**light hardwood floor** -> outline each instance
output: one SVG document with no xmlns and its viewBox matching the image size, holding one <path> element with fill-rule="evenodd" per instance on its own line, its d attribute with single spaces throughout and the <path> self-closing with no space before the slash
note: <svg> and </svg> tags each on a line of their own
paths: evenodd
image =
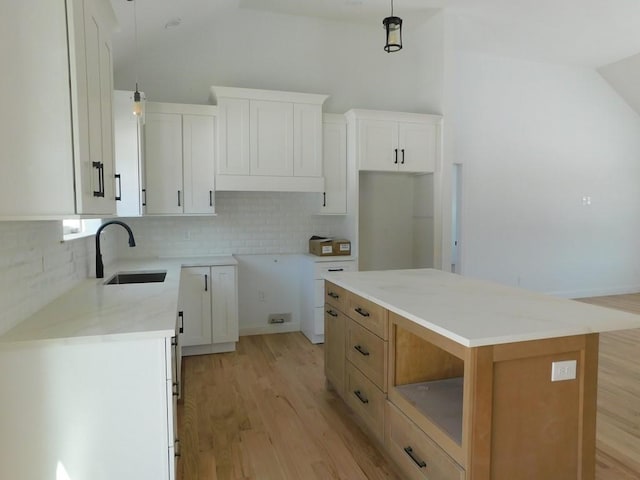
<svg viewBox="0 0 640 480">
<path fill-rule="evenodd" d="M 183 360 L 184 376 L 183 400 L 178 409 L 182 455 L 179 462 L 180 480 L 228 480 L 245 479 L 268 480 L 373 479 L 401 480 L 394 467 L 360 429 L 351 412 L 332 390 L 326 388 L 323 370 L 323 346 L 310 344 L 299 332 L 275 335 L 241 337 L 237 351 L 232 353 L 187 357 Z M 640 329 L 602 334 L 600 344 L 597 432 L 597 480 L 621 480 L 640 479 Z M 640 313 L 640 294 L 582 300 L 587 302 Z"/>
</svg>

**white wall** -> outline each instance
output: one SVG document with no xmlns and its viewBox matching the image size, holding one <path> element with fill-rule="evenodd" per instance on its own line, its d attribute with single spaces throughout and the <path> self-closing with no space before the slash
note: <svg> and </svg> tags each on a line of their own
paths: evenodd
<svg viewBox="0 0 640 480">
<path fill-rule="evenodd" d="M 340 113 L 355 107 L 430 113 L 438 113 L 441 105 L 441 16 L 432 17 L 426 25 L 413 25 L 406 20 L 404 31 L 404 50 L 393 54 L 383 52 L 384 30 L 379 22 L 369 25 L 269 13 L 245 9 L 231 9 L 183 39 L 179 31 L 166 32 L 166 40 L 148 46 L 141 38 L 137 71 L 141 88 L 152 101 L 195 103 L 209 103 L 209 86 L 219 85 L 330 94 L 324 111 Z M 119 52 L 115 51 L 116 64 L 115 85 L 117 89 L 130 90 L 135 83 L 135 69 L 132 63 L 118 63 Z"/>
<path fill-rule="evenodd" d="M 446 113 L 455 141 L 449 143 L 449 162 L 463 163 L 462 248 L 462 266 L 464 274 L 567 296 L 582 296 L 640 290 L 640 201 L 640 118 L 595 71 L 500 57 L 488 54 L 455 51 L 451 59 Z M 582 196 L 591 196 L 592 206 L 582 206 Z"/>
<path fill-rule="evenodd" d="M 95 275 L 95 236 L 62 243 L 62 221 L 33 222 L 0 222 L 0 335 L 74 286 L 89 275 Z M 105 264 L 109 263 L 113 258 L 112 242 L 109 235 L 105 232 L 102 247 Z"/>
</svg>

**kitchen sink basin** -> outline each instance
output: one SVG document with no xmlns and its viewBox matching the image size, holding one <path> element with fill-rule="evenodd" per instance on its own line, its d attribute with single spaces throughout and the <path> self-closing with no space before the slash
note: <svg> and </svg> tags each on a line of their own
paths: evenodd
<svg viewBox="0 0 640 480">
<path fill-rule="evenodd" d="M 166 275 L 166 271 L 157 271 L 153 272 L 118 272 L 105 282 L 106 285 L 115 285 L 141 283 L 153 283 L 164 282 Z"/>
</svg>

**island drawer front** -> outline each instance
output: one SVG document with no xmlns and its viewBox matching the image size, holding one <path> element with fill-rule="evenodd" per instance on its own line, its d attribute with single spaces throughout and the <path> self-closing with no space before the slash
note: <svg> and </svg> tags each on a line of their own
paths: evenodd
<svg viewBox="0 0 640 480">
<path fill-rule="evenodd" d="M 410 480 L 465 480 L 465 471 L 450 457 L 436 443 L 395 407 L 392 403 L 386 401 L 386 413 L 387 425 L 385 431 L 385 444 L 390 455 L 400 467 Z"/>
<path fill-rule="evenodd" d="M 347 359 L 369 378 L 379 388 L 385 393 L 387 390 L 387 375 L 386 362 L 388 351 L 388 342 L 384 341 L 354 321 L 350 320 L 347 327 L 347 343 L 346 347 Z"/>
<path fill-rule="evenodd" d="M 350 292 L 348 297 L 349 301 L 348 316 L 381 338 L 387 340 L 388 338 L 388 313 L 386 309 L 370 301 Z"/>
<path fill-rule="evenodd" d="M 328 281 L 325 281 L 325 285 L 324 292 L 325 302 L 333 306 L 339 310 L 343 312 L 347 312 L 348 308 L 348 296 L 347 291 L 340 287 Z"/>
<path fill-rule="evenodd" d="M 350 362 L 346 362 L 346 390 L 345 395 L 347 403 L 354 410 L 380 442 L 384 443 L 384 421 L 385 395 Z"/>
</svg>

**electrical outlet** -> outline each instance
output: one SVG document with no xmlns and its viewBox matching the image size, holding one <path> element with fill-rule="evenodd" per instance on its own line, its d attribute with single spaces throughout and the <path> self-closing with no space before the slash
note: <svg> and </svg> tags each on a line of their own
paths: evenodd
<svg viewBox="0 0 640 480">
<path fill-rule="evenodd" d="M 576 378 L 577 366 L 577 360 L 570 360 L 568 361 L 564 361 L 552 362 L 552 369 L 551 380 L 552 382 L 559 381 L 572 380 Z"/>
<path fill-rule="evenodd" d="M 268 323 L 271 324 L 281 324 L 292 321 L 291 320 L 291 313 L 281 313 L 277 314 L 269 314 L 268 317 Z"/>
</svg>

